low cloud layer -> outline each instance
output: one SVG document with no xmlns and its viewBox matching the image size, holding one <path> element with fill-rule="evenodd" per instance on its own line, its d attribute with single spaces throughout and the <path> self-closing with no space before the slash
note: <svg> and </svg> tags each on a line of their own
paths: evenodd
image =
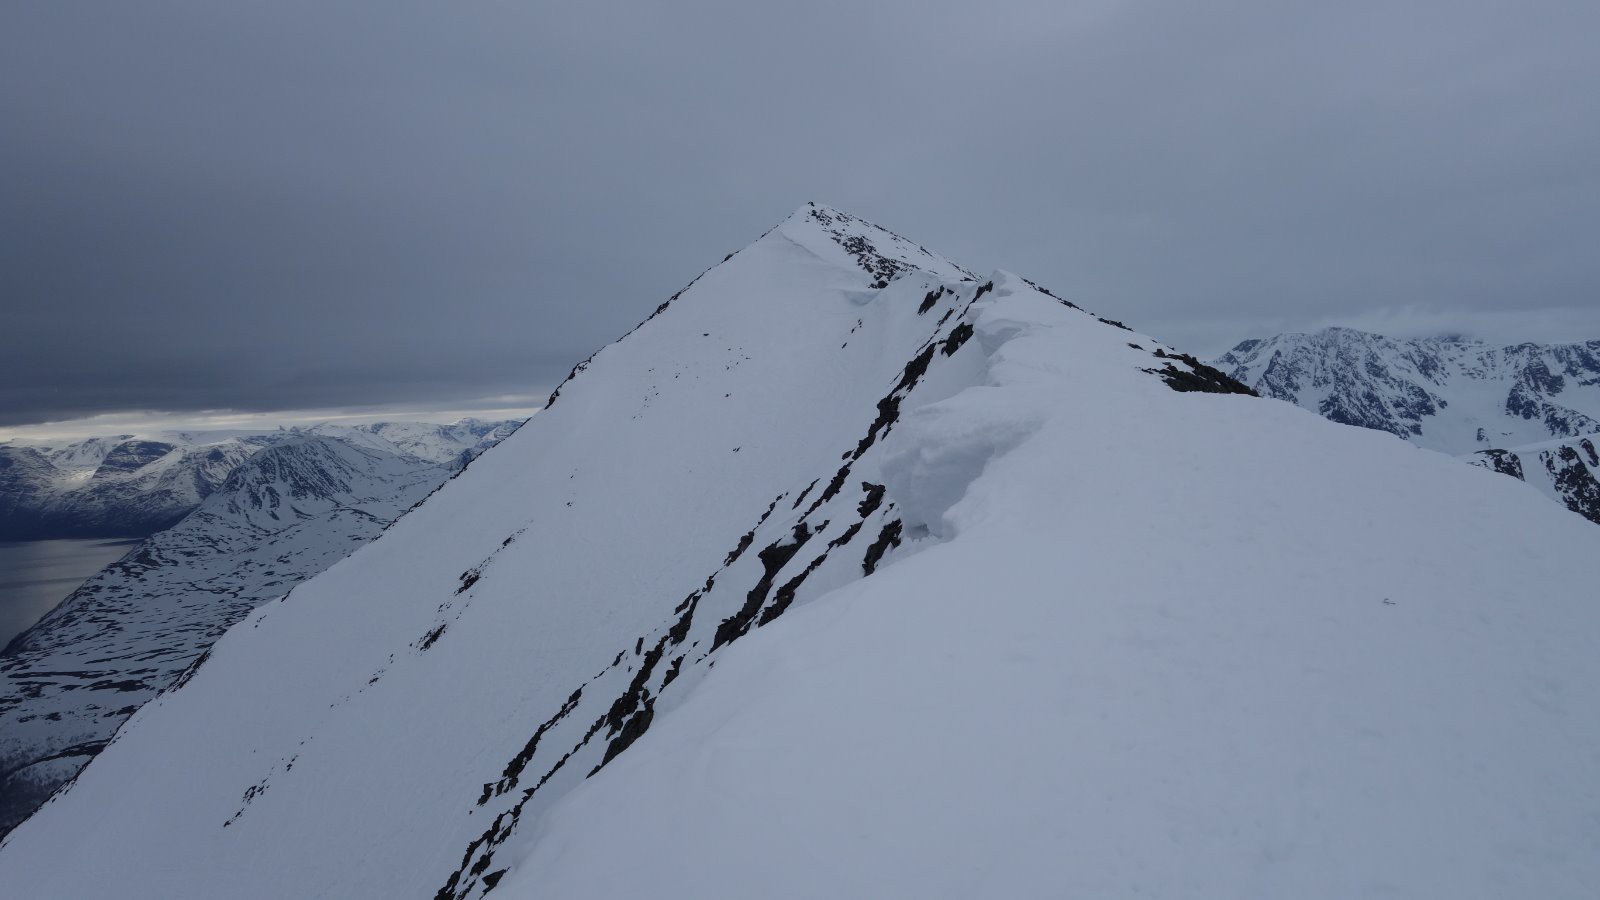
<svg viewBox="0 0 1600 900">
<path fill-rule="evenodd" d="M 1250 336 L 1333 323 L 1473 332 L 1492 340 L 1600 338 L 1600 98 L 1599 5 L 1575 2 L 1121 3 L 646 4 L 350 4 L 10 4 L 0 15 L 0 376 L 0 426 L 134 410 L 271 410 L 457 402 L 469 397 L 546 392 L 574 362 L 632 325 L 700 270 L 811 198 L 853 211 L 976 268 L 1005 266 L 1167 340 L 1210 354 Z"/>
</svg>

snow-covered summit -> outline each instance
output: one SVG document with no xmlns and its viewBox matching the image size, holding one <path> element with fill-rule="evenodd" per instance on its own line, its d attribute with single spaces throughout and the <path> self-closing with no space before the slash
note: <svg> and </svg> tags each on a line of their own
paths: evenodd
<svg viewBox="0 0 1600 900">
<path fill-rule="evenodd" d="M 577 367 L 546 409 L 360 551 L 234 626 L 178 685 L 139 711 L 93 764 L 0 845 L 0 895 L 472 897 L 1294 896 L 1592 897 L 1600 883 L 1600 784 L 1591 753 L 1600 742 L 1600 614 L 1582 592 L 1600 535 L 1507 479 L 1248 395 L 1223 373 L 1001 271 L 980 279 L 853 220 L 804 211 L 682 289 L 630 334 Z"/>
<path fill-rule="evenodd" d="M 852 262 L 872 277 L 871 289 L 880 289 L 897 278 L 912 271 L 920 271 L 948 281 L 972 281 L 977 279 L 973 273 L 895 233 L 833 208 L 809 202 L 799 208 L 777 228 L 778 234 L 824 259 L 844 264 Z"/>
<path fill-rule="evenodd" d="M 1391 432 L 1421 446 L 1454 454 L 1517 446 L 1545 440 L 1600 432 L 1600 342 L 1497 346 L 1456 336 L 1398 339 L 1337 326 L 1312 333 L 1292 333 L 1244 341 L 1214 361 L 1218 367 L 1267 396 L 1295 403 L 1337 422 Z"/>
</svg>

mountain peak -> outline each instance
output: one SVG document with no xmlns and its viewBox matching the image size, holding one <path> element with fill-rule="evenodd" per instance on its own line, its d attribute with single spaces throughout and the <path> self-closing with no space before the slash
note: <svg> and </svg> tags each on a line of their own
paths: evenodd
<svg viewBox="0 0 1600 900">
<path fill-rule="evenodd" d="M 861 269 L 868 275 L 872 289 L 880 289 L 909 271 L 920 270 L 942 279 L 957 281 L 976 281 L 976 277 L 972 272 L 887 229 L 836 208 L 812 202 L 800 206 L 773 231 L 825 259 Z"/>
<path fill-rule="evenodd" d="M 1381 337 L 1381 336 L 1373 333 L 1347 326 L 1330 325 L 1323 328 L 1314 333 L 1313 336 L 1328 339 L 1358 340 L 1363 341 Z"/>
</svg>

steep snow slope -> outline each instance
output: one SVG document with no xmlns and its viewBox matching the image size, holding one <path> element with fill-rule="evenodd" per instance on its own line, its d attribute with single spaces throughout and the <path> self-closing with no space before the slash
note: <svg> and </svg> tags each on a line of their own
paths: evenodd
<svg viewBox="0 0 1600 900">
<path fill-rule="evenodd" d="M 1337 422 L 1388 431 L 1429 449 L 1461 454 L 1600 432 L 1600 341 L 1557 345 L 1523 344 L 1501 347 L 1459 338 L 1395 339 L 1346 328 L 1330 328 L 1311 334 L 1286 334 L 1244 341 L 1214 362 L 1218 367 L 1267 396 L 1294 402 Z"/>
<path fill-rule="evenodd" d="M 1512 449 L 1483 451 L 1466 457 L 1468 462 L 1528 482 L 1541 493 L 1591 521 L 1600 524 L 1600 455 L 1596 449 L 1600 435 L 1552 441 Z"/>
<path fill-rule="evenodd" d="M 358 447 L 328 437 L 293 437 L 259 453 L 235 470 L 224 485 L 175 527 L 158 534 L 84 584 L 40 622 L 16 638 L 0 656 L 0 834 L 14 826 L 99 751 L 124 720 L 189 666 L 222 632 L 257 605 L 282 594 L 378 534 L 392 520 L 444 481 L 453 468 Z"/>
<path fill-rule="evenodd" d="M 1509 480 L 1278 404 L 1190 393 L 1240 389 L 1219 373 L 1003 274 L 981 280 L 907 242 L 830 209 L 808 207 L 670 300 L 637 330 L 578 367 L 548 409 L 369 545 L 233 628 L 192 676 L 139 712 L 100 758 L 0 846 L 0 893 L 30 896 L 562 896 L 940 896 L 1349 896 L 1363 889 L 1403 895 L 1589 897 L 1599 882 L 1596 859 L 1596 613 L 1578 589 L 1600 537 Z"/>
</svg>

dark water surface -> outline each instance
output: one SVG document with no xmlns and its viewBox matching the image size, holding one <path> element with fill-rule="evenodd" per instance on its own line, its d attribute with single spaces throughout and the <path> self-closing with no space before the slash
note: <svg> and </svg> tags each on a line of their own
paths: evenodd
<svg viewBox="0 0 1600 900">
<path fill-rule="evenodd" d="M 62 539 L 55 540 L 16 542 L 0 542 L 0 648 L 39 619 L 87 579 L 105 566 L 119 559 L 140 542 L 136 540 L 101 539 Z"/>
</svg>

